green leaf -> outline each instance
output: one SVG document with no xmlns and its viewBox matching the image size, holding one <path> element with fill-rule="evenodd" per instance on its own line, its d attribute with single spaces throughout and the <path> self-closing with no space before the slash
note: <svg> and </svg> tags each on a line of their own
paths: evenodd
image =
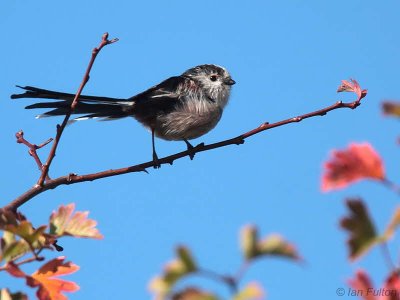
<svg viewBox="0 0 400 300">
<path fill-rule="evenodd" d="M 41 226 L 36 229 L 33 228 L 32 224 L 28 221 L 25 220 L 16 225 L 5 225 L 4 230 L 12 233 L 20 237 L 30 244 L 33 245 L 41 240 L 45 240 L 44 233 L 44 232 L 47 227 L 48 226 Z"/>
<path fill-rule="evenodd" d="M 250 300 L 263 299 L 265 294 L 262 288 L 258 283 L 255 282 L 251 282 L 253 283 L 250 283 L 243 289 L 237 294 L 233 297 L 233 300 Z"/>
<path fill-rule="evenodd" d="M 177 258 L 167 263 L 165 266 L 162 274 L 152 279 L 149 285 L 150 290 L 157 295 L 158 299 L 163 299 L 170 292 L 177 281 L 189 274 L 197 270 L 196 264 L 188 248 L 183 246 L 179 246 L 176 250 Z"/>
<path fill-rule="evenodd" d="M 188 274 L 188 271 L 182 260 L 175 260 L 168 263 L 165 268 L 163 277 L 166 281 L 168 283 L 172 285 L 173 284 L 178 280 L 187 274 Z"/>
<path fill-rule="evenodd" d="M 258 247 L 260 255 L 285 256 L 284 257 L 297 260 L 300 260 L 300 256 L 298 254 L 296 249 L 293 245 L 286 241 L 280 235 L 274 234 L 267 237 L 263 240 L 258 243 Z"/>
<path fill-rule="evenodd" d="M 27 242 L 23 240 L 17 240 L 5 245 L 2 249 L 0 256 L 0 261 L 4 260 L 7 262 L 14 260 L 18 258 L 31 251 L 29 246 Z"/>
<path fill-rule="evenodd" d="M 28 300 L 28 296 L 20 292 L 14 293 L 10 293 L 8 289 L 1 289 L 0 292 L 0 300 Z"/>
<path fill-rule="evenodd" d="M 256 227 L 251 225 L 247 225 L 242 229 L 241 233 L 240 242 L 241 246 L 244 256 L 247 260 L 249 260 L 259 255 L 257 246 L 258 240 L 258 231 Z"/>
<path fill-rule="evenodd" d="M 349 258 L 353 260 L 357 259 L 367 251 L 375 244 L 379 241 L 375 228 L 369 216 L 368 212 L 361 199 L 349 199 L 345 202 L 349 210 L 350 214 L 349 216 L 342 218 L 340 224 L 342 228 L 348 231 L 350 235 L 348 239 L 349 254 Z"/>
<path fill-rule="evenodd" d="M 60 206 L 57 212 L 53 212 L 50 218 L 50 233 L 55 235 L 59 237 L 64 236 L 84 237 L 89 238 L 102 239 L 103 237 L 95 226 L 98 225 L 96 221 L 87 218 L 89 213 L 90 212 L 82 212 L 78 211 L 73 214 L 73 213 L 76 204 L 72 203 L 65 206 Z"/>
<path fill-rule="evenodd" d="M 165 299 L 166 295 L 169 293 L 172 288 L 172 287 L 171 283 L 167 282 L 162 276 L 156 276 L 150 281 L 148 289 L 157 296 L 153 299 L 161 300 Z"/>
<path fill-rule="evenodd" d="M 26 253 L 31 251 L 31 248 L 38 249 L 51 245 L 54 241 L 53 237 L 43 232 L 46 230 L 47 226 L 41 226 L 36 229 L 34 229 L 31 223 L 25 220 L 17 224 L 10 224 L 3 226 L 4 234 L 1 240 L 1 245 L 0 260 L 10 261 L 14 260 L 18 258 Z"/>
<path fill-rule="evenodd" d="M 400 104 L 399 102 L 385 101 L 382 104 L 382 109 L 384 114 L 387 115 L 395 117 L 400 117 Z"/>
<path fill-rule="evenodd" d="M 259 240 L 258 235 L 258 229 L 254 226 L 249 225 L 243 228 L 241 232 L 241 244 L 242 250 L 246 259 L 249 260 L 262 256 L 268 255 L 275 256 L 285 256 L 283 257 L 299 260 L 300 258 L 295 247 L 280 236 L 275 234 L 268 236 L 262 240 Z"/>
<path fill-rule="evenodd" d="M 188 287 L 183 290 L 173 294 L 171 298 L 171 300 L 219 300 L 216 296 L 211 294 L 207 292 L 194 287 Z"/>
<path fill-rule="evenodd" d="M 197 270 L 197 267 L 194 259 L 191 254 L 190 250 L 186 247 L 182 246 L 179 246 L 177 249 L 177 255 L 179 259 L 180 259 L 186 270 L 186 272 L 192 272 Z"/>
<path fill-rule="evenodd" d="M 4 231 L 2 240 L 3 240 L 4 245 L 9 244 L 13 242 L 16 241 L 15 234 L 12 233 L 7 231 Z"/>
</svg>

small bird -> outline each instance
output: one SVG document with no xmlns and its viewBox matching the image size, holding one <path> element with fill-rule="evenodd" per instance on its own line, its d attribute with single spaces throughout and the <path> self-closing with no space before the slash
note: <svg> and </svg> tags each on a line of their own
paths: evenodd
<svg viewBox="0 0 400 300">
<path fill-rule="evenodd" d="M 204 64 L 189 69 L 180 75 L 171 77 L 141 93 L 127 99 L 80 95 L 78 104 L 72 113 L 84 115 L 71 120 L 75 121 L 91 119 L 112 120 L 127 117 L 133 117 L 150 130 L 152 134 L 153 161 L 158 165 L 158 158 L 155 148 L 154 136 L 165 140 L 182 141 L 186 143 L 188 150 L 194 149 L 189 140 L 197 138 L 207 133 L 215 127 L 219 121 L 230 96 L 231 87 L 235 82 L 225 68 L 211 64 Z M 37 116 L 38 118 L 64 115 L 69 112 L 75 95 L 71 94 L 47 90 L 29 86 L 18 87 L 25 90 L 24 94 L 11 94 L 11 99 L 26 98 L 39 98 L 56 100 L 51 102 L 39 102 L 25 107 L 26 109 L 43 108 L 53 109 Z"/>
</svg>

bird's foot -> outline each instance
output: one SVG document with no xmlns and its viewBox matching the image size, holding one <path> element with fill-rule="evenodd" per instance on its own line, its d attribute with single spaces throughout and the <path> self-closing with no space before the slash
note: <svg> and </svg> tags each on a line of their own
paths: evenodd
<svg viewBox="0 0 400 300">
<path fill-rule="evenodd" d="M 153 164 L 154 169 L 158 169 L 161 168 L 161 163 L 160 165 L 159 160 L 157 155 L 154 151 L 153 153 L 153 162 L 154 166 Z"/>
<path fill-rule="evenodd" d="M 204 147 L 204 143 L 201 143 L 195 146 L 193 146 L 186 140 L 184 140 L 187 146 L 187 151 L 189 152 L 189 156 L 191 160 L 193 160 L 196 153 L 200 149 Z"/>
</svg>

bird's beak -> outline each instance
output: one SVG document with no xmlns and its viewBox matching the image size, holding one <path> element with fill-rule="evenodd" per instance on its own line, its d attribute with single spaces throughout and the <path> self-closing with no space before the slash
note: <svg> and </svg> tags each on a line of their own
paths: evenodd
<svg viewBox="0 0 400 300">
<path fill-rule="evenodd" d="M 224 80 L 224 84 L 229 85 L 234 85 L 236 82 L 231 78 L 226 78 L 228 79 Z"/>
</svg>

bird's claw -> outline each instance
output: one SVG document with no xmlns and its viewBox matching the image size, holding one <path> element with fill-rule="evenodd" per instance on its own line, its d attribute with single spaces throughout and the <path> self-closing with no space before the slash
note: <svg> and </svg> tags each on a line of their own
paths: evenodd
<svg viewBox="0 0 400 300">
<path fill-rule="evenodd" d="M 161 163 L 160 165 L 158 157 L 156 153 L 153 153 L 153 165 L 154 169 L 157 169 L 161 168 Z"/>
<path fill-rule="evenodd" d="M 187 143 L 187 151 L 189 152 L 189 156 L 191 160 L 193 160 L 195 156 L 195 155 L 198 151 L 199 149 L 203 148 L 205 144 L 203 143 L 201 143 L 195 146 L 193 146 L 189 143 Z"/>
</svg>

